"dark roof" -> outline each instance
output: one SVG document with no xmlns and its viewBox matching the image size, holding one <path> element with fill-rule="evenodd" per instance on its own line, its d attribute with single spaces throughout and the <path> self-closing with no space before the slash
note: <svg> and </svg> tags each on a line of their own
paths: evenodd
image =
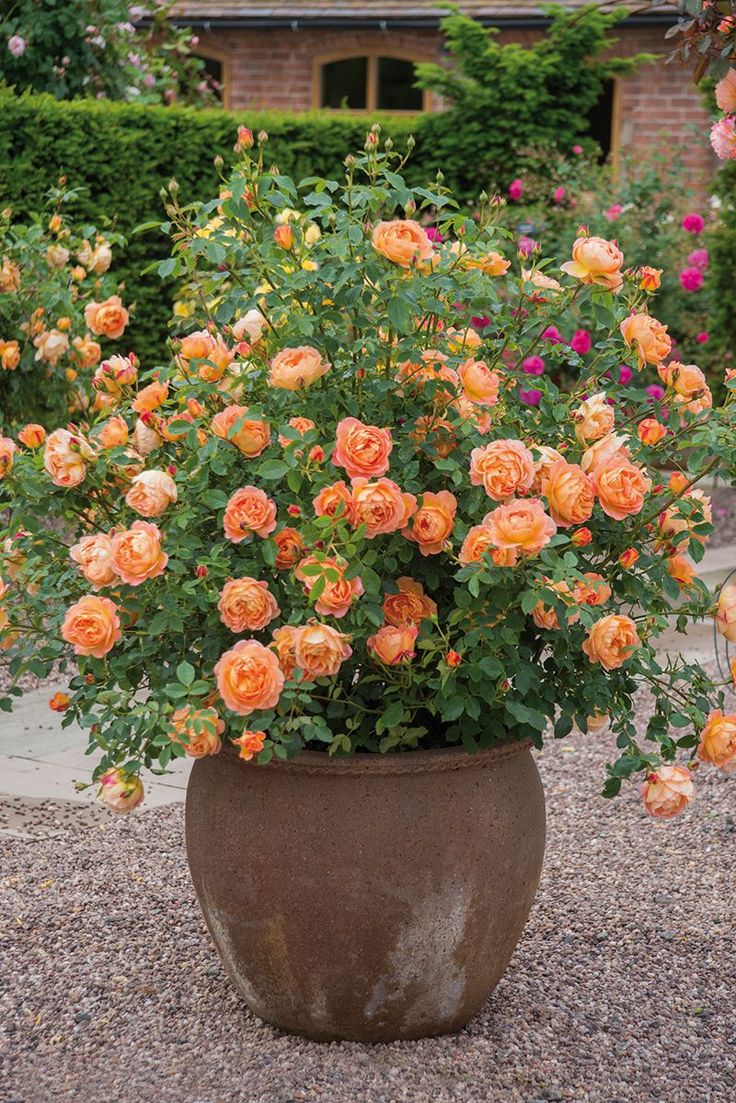
<svg viewBox="0 0 736 1103">
<path fill-rule="evenodd" d="M 193 0 L 176 0 L 172 14 L 175 20 L 188 25 L 205 26 L 268 28 L 281 26 L 304 27 L 435 27 L 443 15 L 442 4 L 428 0 L 406 0 L 390 3 L 385 0 L 337 0 L 331 3 L 318 0 Z M 545 0 L 460 0 L 458 6 L 463 12 L 489 24 L 540 24 L 545 22 Z M 606 9 L 627 6 L 632 10 L 631 20 L 645 22 L 674 21 L 674 5 L 665 3 L 654 5 L 643 0 L 633 0 L 626 6 L 618 0 L 594 0 Z M 587 6 L 592 0 L 565 0 L 560 6 L 570 10 Z"/>
</svg>

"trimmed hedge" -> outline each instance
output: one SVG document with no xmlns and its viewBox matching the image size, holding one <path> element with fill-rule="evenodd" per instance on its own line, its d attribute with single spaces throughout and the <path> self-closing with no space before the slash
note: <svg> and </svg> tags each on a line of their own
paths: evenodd
<svg viewBox="0 0 736 1103">
<path fill-rule="evenodd" d="M 129 237 L 136 225 L 165 218 L 159 190 L 174 176 L 179 181 L 181 202 L 217 195 L 219 176 L 212 160 L 218 155 L 230 164 L 238 124 L 247 123 L 256 132 L 264 128 L 269 134 L 268 153 L 284 172 L 299 178 L 309 175 L 335 175 L 348 151 L 362 147 L 370 120 L 363 116 L 325 114 L 241 113 L 173 107 L 144 107 L 104 101 L 58 101 L 49 95 L 14 95 L 8 90 L 0 90 L 0 206 L 10 205 L 21 218 L 41 209 L 45 193 L 65 173 L 69 187 L 85 189 L 70 213 L 76 221 L 87 219 L 103 228 L 107 219 L 130 239 L 125 253 L 115 253 L 113 273 L 126 284 L 125 303 L 136 302 L 136 310 L 126 336 L 146 367 L 161 359 L 172 303 L 172 288 L 164 288 L 156 274 L 139 275 L 145 267 L 169 254 L 169 241 L 154 231 Z M 384 131 L 403 146 L 420 119 L 383 119 Z M 421 158 L 417 158 L 413 171 L 422 175 Z"/>
</svg>

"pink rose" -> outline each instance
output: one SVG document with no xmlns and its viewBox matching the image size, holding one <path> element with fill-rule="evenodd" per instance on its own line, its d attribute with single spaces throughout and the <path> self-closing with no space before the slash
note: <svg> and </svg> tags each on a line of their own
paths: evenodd
<svg viewBox="0 0 736 1103">
<path fill-rule="evenodd" d="M 588 331 L 584 329 L 576 330 L 570 342 L 571 349 L 581 355 L 586 355 L 590 350 L 592 346 L 592 342 L 591 337 Z"/>
<path fill-rule="evenodd" d="M 524 184 L 522 179 L 516 177 L 510 184 L 508 188 L 508 193 L 510 198 L 515 201 L 521 200 L 524 190 Z"/>
<path fill-rule="evenodd" d="M 693 234 L 699 234 L 704 230 L 705 222 L 701 215 L 695 212 L 684 215 L 681 224 L 683 230 Z"/>
<path fill-rule="evenodd" d="M 680 273 L 679 277 L 680 283 L 684 290 L 691 292 L 697 291 L 702 287 L 704 280 L 702 271 L 696 267 L 686 267 Z"/>
</svg>

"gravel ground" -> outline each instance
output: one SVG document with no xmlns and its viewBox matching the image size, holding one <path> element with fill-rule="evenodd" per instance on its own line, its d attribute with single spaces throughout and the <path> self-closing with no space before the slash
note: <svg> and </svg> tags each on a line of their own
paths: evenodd
<svg viewBox="0 0 736 1103">
<path fill-rule="evenodd" d="M 705 771 L 698 776 L 698 799 L 686 815 L 667 825 L 646 819 L 632 790 L 614 803 L 598 798 L 603 765 L 611 753 L 610 736 L 576 737 L 544 750 L 540 763 L 548 795 L 549 844 L 543 880 L 529 923 L 509 970 L 484 1010 L 468 1029 L 448 1038 L 371 1047 L 351 1043 L 319 1045 L 286 1036 L 256 1021 L 239 1003 L 217 963 L 190 886 L 183 847 L 181 806 L 155 810 L 123 820 L 82 815 L 73 824 L 59 807 L 30 804 L 24 817 L 17 807 L 5 810 L 4 823 L 26 836 L 0 838 L 0 917 L 7 983 L 1 997 L 0 1100 L 4 1103 L 295 1103 L 302 1100 L 323 1103 L 534 1103 L 569 1099 L 579 1103 L 732 1103 L 736 1095 L 733 1048 L 736 1044 L 733 888 L 736 871 L 735 791 L 726 779 Z"/>
<path fill-rule="evenodd" d="M 712 490 L 706 489 L 706 493 L 710 496 L 713 513 L 714 533 L 708 538 L 707 547 L 720 547 L 732 543 L 736 543 L 736 491 L 725 485 Z"/>
</svg>

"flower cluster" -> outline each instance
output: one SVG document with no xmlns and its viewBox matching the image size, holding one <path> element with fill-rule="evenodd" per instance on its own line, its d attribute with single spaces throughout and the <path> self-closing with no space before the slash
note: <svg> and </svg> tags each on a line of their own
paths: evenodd
<svg viewBox="0 0 736 1103">
<path fill-rule="evenodd" d="M 401 175 L 403 160 L 373 129 L 362 154 L 348 157 L 346 181 L 294 181 L 263 165 L 264 136 L 238 134 L 238 165 L 214 202 L 181 208 L 175 188 L 167 205 L 182 301 L 199 302 L 198 315 L 184 320 L 167 365 L 140 365 L 133 356 L 109 358 L 95 372 L 96 402 L 85 414 L 39 441 L 30 425 L 0 443 L 0 469 L 8 519 L 0 552 L 2 647 L 14 678 L 75 656 L 68 698 L 55 704 L 86 726 L 101 758 L 96 773 L 103 799 L 118 812 L 140 803 L 140 769 L 235 748 L 245 761 L 294 756 L 305 746 L 338 755 L 460 745 L 471 752 L 507 740 L 541 741 L 549 726 L 558 739 L 576 726 L 597 733 L 610 718 L 620 752 L 604 788 L 612 796 L 626 777 L 643 773 L 646 809 L 659 817 L 676 814 L 692 796 L 691 771 L 699 760 L 730 769 L 736 755 L 723 688 L 685 661 L 662 667 L 654 643 L 674 615 L 679 625 L 716 611 L 696 572 L 711 525 L 709 502 L 696 481 L 717 466 L 733 475 L 731 392 L 720 410 L 699 367 L 676 360 L 666 328 L 649 312 L 654 280 L 629 267 L 617 242 L 579 230 L 569 259 L 555 272 L 537 258 L 518 258 L 511 237 L 497 226 L 498 206 L 482 201 L 477 221 L 460 211 L 440 183 L 411 191 Z M 542 373 L 537 404 L 523 400 L 529 366 L 574 304 L 588 358 L 569 392 Z M 632 721 L 632 696 L 641 681 L 650 684 L 658 706 L 643 739 Z M 734 633 L 736 596 L 723 592 L 717 624 Z M 89 309 L 89 324 L 118 328 L 117 306 Z M 669 417 L 647 390 L 646 371 L 656 372 Z M 555 343 L 556 355 L 581 363 L 574 344 Z M 677 469 L 668 481 L 656 473 L 664 458 Z"/>
</svg>

